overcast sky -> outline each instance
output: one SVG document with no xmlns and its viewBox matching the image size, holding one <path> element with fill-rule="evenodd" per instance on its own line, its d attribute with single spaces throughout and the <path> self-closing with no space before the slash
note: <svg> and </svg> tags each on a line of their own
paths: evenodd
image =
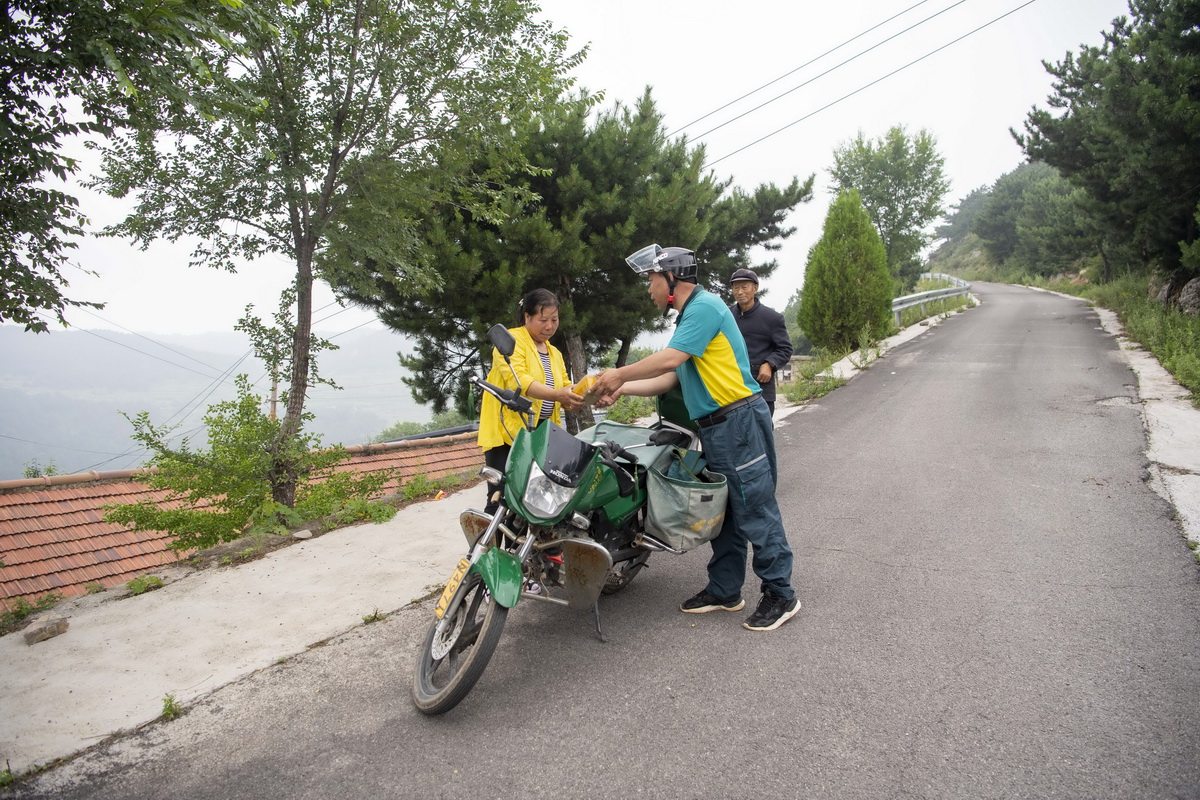
<svg viewBox="0 0 1200 800">
<path fill-rule="evenodd" d="M 767 304 L 781 308 L 802 284 L 806 253 L 819 237 L 830 200 L 828 171 L 834 148 L 862 131 L 868 138 L 880 138 L 894 124 L 934 134 L 951 182 L 949 204 L 1020 165 L 1023 156 L 1007 130 L 1020 127 L 1032 105 L 1045 106 L 1052 84 L 1040 61 L 1058 61 L 1082 44 L 1097 45 L 1115 17 L 1129 13 L 1125 0 L 846 0 L 830 3 L 795 0 L 604 0 L 541 0 L 544 15 L 569 31 L 577 48 L 589 43 L 590 55 L 577 72 L 578 84 L 605 95 L 604 106 L 634 102 L 649 85 L 669 129 L 705 146 L 712 171 L 748 191 L 763 182 L 785 185 L 794 177 L 816 176 L 814 200 L 794 211 L 788 222 L 798 229 L 777 255 L 782 266 L 764 286 Z M 291 264 L 267 258 L 235 275 L 187 267 L 189 247 L 163 243 L 142 252 L 117 239 L 85 242 L 78 251 L 78 264 L 99 274 L 97 278 L 69 270 L 70 297 L 108 303 L 98 317 L 79 310 L 67 312 L 70 323 L 83 328 L 125 328 L 149 334 L 229 331 L 248 302 L 267 315 L 290 276 Z M 320 322 L 338 309 L 335 305 L 317 314 L 318 329 L 333 334 L 370 321 L 371 315 L 354 308 Z M 85 207 L 97 226 L 120 220 L 124 206 L 112 200 L 85 197 Z M 332 302 L 328 289 L 321 289 L 317 306 Z M 663 246 L 693 243 L 661 241 Z"/>
</svg>

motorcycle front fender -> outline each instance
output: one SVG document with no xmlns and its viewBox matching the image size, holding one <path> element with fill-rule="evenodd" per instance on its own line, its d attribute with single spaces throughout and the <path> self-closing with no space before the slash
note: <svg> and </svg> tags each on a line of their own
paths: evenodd
<svg viewBox="0 0 1200 800">
<path fill-rule="evenodd" d="M 495 601 L 503 607 L 510 608 L 515 606 L 521 594 L 523 583 L 523 578 L 521 565 L 516 556 L 499 548 L 493 547 L 485 552 L 470 568 L 479 574 Z"/>
</svg>

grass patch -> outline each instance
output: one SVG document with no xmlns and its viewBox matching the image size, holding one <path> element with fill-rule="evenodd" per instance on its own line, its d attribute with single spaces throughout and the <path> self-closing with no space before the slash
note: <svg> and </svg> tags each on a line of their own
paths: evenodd
<svg viewBox="0 0 1200 800">
<path fill-rule="evenodd" d="M 127 582 L 126 586 L 129 590 L 131 595 L 139 595 L 162 587 L 164 583 L 161 578 L 153 575 L 145 575 Z"/>
<path fill-rule="evenodd" d="M 0 613 L 0 635 L 6 634 L 22 627 L 29 616 L 37 612 L 52 608 L 64 597 L 56 593 L 49 593 L 38 598 L 32 603 L 20 597 L 13 602 L 11 607 Z"/>
<path fill-rule="evenodd" d="M 406 501 L 410 501 L 436 495 L 440 491 L 448 492 L 458 487 L 462 482 L 462 478 L 456 475 L 446 476 L 439 478 L 430 478 L 422 473 L 417 473 L 404 482 L 400 490 L 401 497 Z M 396 507 L 383 503 L 375 503 L 379 508 L 371 508 L 369 513 L 376 516 L 369 516 L 371 522 L 384 522 L 391 519 L 397 511 Z"/>
<path fill-rule="evenodd" d="M 369 624 L 383 620 L 387 616 L 376 608 L 373 612 L 362 617 L 364 623 Z"/>
<path fill-rule="evenodd" d="M 813 351 L 813 359 L 798 363 L 798 374 L 793 382 L 780 385 L 779 389 L 790 402 L 802 403 L 817 399 L 825 395 L 846 383 L 845 379 L 827 374 L 828 369 L 839 360 L 841 356 L 819 348 Z"/>
<path fill-rule="evenodd" d="M 184 713 L 182 706 L 178 703 L 175 697 L 171 692 L 163 697 L 162 706 L 162 717 L 168 720 L 176 719 Z"/>
<path fill-rule="evenodd" d="M 879 341 L 871 335 L 870 326 L 865 326 L 860 330 L 857 349 L 848 356 L 852 364 L 856 369 L 865 370 L 873 361 L 878 359 L 882 353 Z"/>
</svg>

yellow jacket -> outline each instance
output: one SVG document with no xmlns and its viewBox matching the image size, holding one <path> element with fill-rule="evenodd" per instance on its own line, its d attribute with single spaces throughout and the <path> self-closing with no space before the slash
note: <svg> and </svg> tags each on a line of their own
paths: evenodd
<svg viewBox="0 0 1200 800">
<path fill-rule="evenodd" d="M 517 341 L 511 358 L 512 371 L 498 350 L 493 350 L 492 366 L 487 378 L 488 382 L 503 389 L 517 389 L 512 372 L 517 374 L 521 387 L 526 388 L 534 381 L 545 384 L 545 376 L 537 346 L 524 326 L 508 329 Z M 525 425 L 520 415 L 502 406 L 496 398 L 485 392 L 482 399 L 478 441 L 480 447 L 485 451 L 501 445 L 511 445 L 516 434 Z M 569 387 L 571 383 L 562 353 L 547 342 L 555 388 Z M 561 425 L 561 405 L 555 402 L 553 408 L 551 420 Z M 530 398 L 534 405 L 535 415 L 540 411 L 542 401 Z"/>
</svg>

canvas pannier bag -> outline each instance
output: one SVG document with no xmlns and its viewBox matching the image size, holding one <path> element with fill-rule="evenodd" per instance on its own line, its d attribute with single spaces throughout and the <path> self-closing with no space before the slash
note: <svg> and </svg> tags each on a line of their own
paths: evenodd
<svg viewBox="0 0 1200 800">
<path fill-rule="evenodd" d="M 725 476 L 708 470 L 700 452 L 674 449 L 667 463 L 660 463 L 649 469 L 647 475 L 647 511 L 646 530 L 652 536 L 678 551 L 687 552 L 715 538 L 720 532 L 726 511 L 728 488 Z"/>
</svg>

